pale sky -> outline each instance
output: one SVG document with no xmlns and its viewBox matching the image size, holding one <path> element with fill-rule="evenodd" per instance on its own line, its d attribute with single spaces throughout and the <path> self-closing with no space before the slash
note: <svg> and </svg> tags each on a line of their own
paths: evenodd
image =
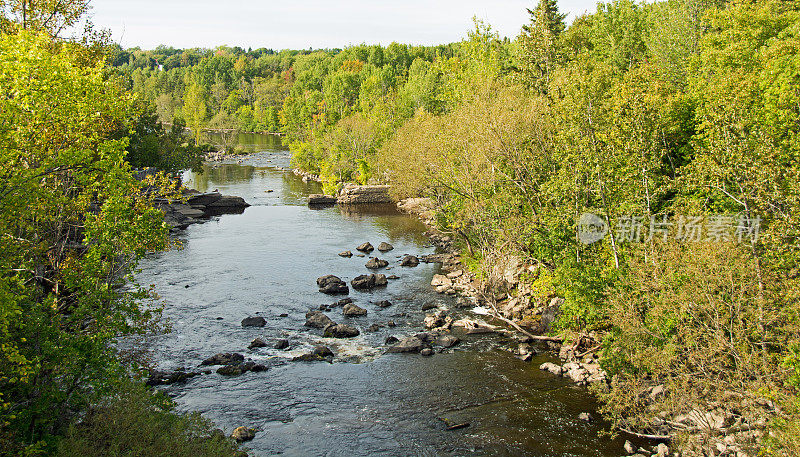
<svg viewBox="0 0 800 457">
<path fill-rule="evenodd" d="M 515 37 L 528 18 L 525 8 L 535 6 L 537 0 L 402 0 L 145 0 L 92 0 L 90 16 L 96 27 L 111 29 L 116 42 L 127 48 L 137 46 L 148 50 L 164 43 L 178 48 L 193 47 L 211 48 L 221 45 L 276 49 L 339 48 L 359 43 L 389 45 L 393 40 L 401 43 L 431 45 L 460 41 L 471 27 L 471 17 L 476 16 L 492 25 L 502 36 Z M 597 0 L 559 0 L 560 11 L 569 14 L 568 21 L 585 11 L 594 12 Z"/>
</svg>

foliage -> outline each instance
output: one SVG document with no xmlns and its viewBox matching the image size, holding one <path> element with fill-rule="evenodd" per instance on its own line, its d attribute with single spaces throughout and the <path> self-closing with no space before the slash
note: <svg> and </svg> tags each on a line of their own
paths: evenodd
<svg viewBox="0 0 800 457">
<path fill-rule="evenodd" d="M 86 67 L 78 64 L 70 46 L 59 46 L 43 35 L 22 32 L 0 37 L 0 87 L 5 88 L 0 100 L 0 258 L 0 300 L 3 304 L 0 319 L 0 438 L 4 454 L 43 450 L 86 405 L 110 391 L 123 370 L 110 343 L 120 335 L 151 330 L 157 313 L 139 307 L 136 300 L 147 292 L 136 288 L 122 288 L 140 256 L 166 245 L 166 230 L 161 212 L 153 208 L 151 197 L 133 177 L 124 159 L 127 139 L 112 139 L 113 132 L 133 114 L 133 98 L 104 76 L 102 64 Z"/>
<path fill-rule="evenodd" d="M 164 394 L 151 391 L 138 383 L 126 383 L 120 388 L 118 393 L 93 406 L 79 423 L 72 425 L 57 446 L 56 456 L 119 457 L 135 455 L 153 457 L 230 457 L 242 455 L 234 443 L 221 432 L 213 430 L 211 424 L 197 413 L 179 413 L 174 411 L 175 404 Z"/>
</svg>

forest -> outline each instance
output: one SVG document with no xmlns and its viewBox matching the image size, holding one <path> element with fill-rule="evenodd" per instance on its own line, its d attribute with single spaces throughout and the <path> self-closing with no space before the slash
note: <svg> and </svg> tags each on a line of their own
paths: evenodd
<svg viewBox="0 0 800 457">
<path fill-rule="evenodd" d="M 615 427 L 656 434 L 658 415 L 712 405 L 747 423 L 766 424 L 751 444 L 761 455 L 800 456 L 800 7 L 800 2 L 779 0 L 713 0 L 611 1 L 567 23 L 555 0 L 541 0 L 525 13 L 528 22 L 516 37 L 504 38 L 479 18 L 462 41 L 436 46 L 356 45 L 340 49 L 282 51 L 221 46 L 214 49 L 124 49 L 93 33 L 77 43 L 58 40 L 56 28 L 32 14 L 27 25 L 5 7 L 0 38 L 0 207 L 2 271 L 0 281 L 0 445 L 8 455 L 93 454 L 83 430 L 103 428 L 84 412 L 103 414 L 156 414 L 172 428 L 191 427 L 186 441 L 205 448 L 184 455 L 235 455 L 225 442 L 191 440 L 210 426 L 195 416 L 172 415 L 168 401 L 154 398 L 129 382 L 132 369 L 108 342 L 121 333 L 149 332 L 151 317 L 136 304 L 147 292 L 113 287 L 135 268 L 135 262 L 116 262 L 119 255 L 134 259 L 169 242 L 166 233 L 129 174 L 132 167 L 156 166 L 170 173 L 199 163 L 204 129 L 279 133 L 292 150 L 294 167 L 320 177 L 326 193 L 335 194 L 347 183 L 390 184 L 394 198 L 427 197 L 435 203 L 438 228 L 457 240 L 468 263 L 489 290 L 498 287 L 491 272 L 515 260 L 532 266 L 517 289 L 502 291 L 535 310 L 557 296 L 565 299 L 554 333 L 568 339 L 600 334 L 603 365 L 612 381 L 592 388 Z M 581 237 L 592 223 L 604 231 L 598 240 Z M 687 429 L 679 436 L 687 450 L 699 439 Z M 82 12 L 69 10 L 61 18 L 67 23 Z M 654 385 L 663 387 L 664 395 L 650 397 Z M 187 126 L 195 141 L 181 136 Z"/>
</svg>

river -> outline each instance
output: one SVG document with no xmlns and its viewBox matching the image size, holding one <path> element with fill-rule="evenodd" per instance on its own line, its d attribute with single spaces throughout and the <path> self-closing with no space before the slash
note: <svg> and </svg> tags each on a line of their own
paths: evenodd
<svg viewBox="0 0 800 457">
<path fill-rule="evenodd" d="M 184 180 L 190 187 L 241 196 L 252 205 L 241 214 L 220 216 L 182 231 L 176 237 L 183 247 L 146 258 L 137 279 L 142 284 L 152 284 L 164 303 L 164 315 L 171 323 L 173 331 L 148 341 L 154 362 L 162 369 L 196 368 L 202 360 L 218 352 L 238 352 L 271 368 L 228 378 L 216 373 L 202 375 L 165 388 L 183 410 L 198 411 L 229 433 L 240 424 L 259 429 L 254 440 L 245 444 L 257 456 L 619 456 L 624 440 L 601 436 L 607 425 L 602 421 L 579 421 L 578 414 L 589 411 L 597 419 L 596 406 L 588 391 L 537 368 L 551 356 L 537 355 L 532 362 L 523 362 L 504 349 L 516 346 L 506 335 L 459 335 L 462 344 L 429 357 L 409 354 L 382 354 L 385 337 L 411 335 L 421 331 L 422 305 L 430 302 L 459 314 L 454 298 L 436 294 L 428 284 L 439 267 L 424 263 L 415 268 L 399 267 L 396 260 L 403 254 L 423 255 L 436 252 L 424 235 L 425 226 L 412 217 L 384 208 L 349 214 L 335 207 L 313 211 L 304 204 L 306 195 L 320 191 L 317 183 L 305 183 L 288 171 L 290 155 L 275 137 L 247 136 L 245 149 L 255 152 L 240 162 L 206 164 L 204 174 L 185 173 Z M 378 256 L 390 261 L 391 269 L 385 273 L 400 276 L 383 289 L 367 292 L 350 291 L 355 303 L 369 311 L 365 317 L 344 318 L 339 307 L 326 313 L 335 321 L 360 327 L 362 335 L 347 340 L 323 339 L 319 331 L 303 327 L 307 310 L 337 300 L 318 292 L 315 278 L 333 273 L 347 280 L 368 272 L 361 257 L 343 258 L 336 254 L 365 242 L 391 242 L 394 250 Z M 333 363 L 290 361 L 322 341 L 337 353 Z M 242 328 L 243 317 L 259 315 L 268 321 L 264 328 Z M 369 325 L 391 321 L 398 325 L 372 333 L 364 331 Z M 282 337 L 292 342 L 290 350 L 272 350 L 271 344 Z M 271 347 L 249 350 L 247 346 L 256 336 L 264 339 Z M 458 430 L 447 430 L 444 420 L 471 425 Z M 384 309 L 372 304 L 382 299 L 394 304 Z"/>
</svg>

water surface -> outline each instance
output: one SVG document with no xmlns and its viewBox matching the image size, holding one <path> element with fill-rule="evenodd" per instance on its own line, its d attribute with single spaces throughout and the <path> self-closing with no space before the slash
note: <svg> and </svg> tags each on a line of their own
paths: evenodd
<svg viewBox="0 0 800 457">
<path fill-rule="evenodd" d="M 595 412 L 596 405 L 586 391 L 538 369 L 550 357 L 539 356 L 527 364 L 501 348 L 515 346 L 506 335 L 460 335 L 463 344 L 428 358 L 407 354 L 382 354 L 383 341 L 389 334 L 400 337 L 420 332 L 423 304 L 432 302 L 456 314 L 469 311 L 458 309 L 453 298 L 436 294 L 428 285 L 438 266 L 424 263 L 413 269 L 396 264 L 402 254 L 422 255 L 435 252 L 424 235 L 425 227 L 414 218 L 383 208 L 360 212 L 344 211 L 336 207 L 312 211 L 305 204 L 306 195 L 320 191 L 316 183 L 304 183 L 285 169 L 289 166 L 289 153 L 273 141 L 270 146 L 261 139 L 251 147 L 258 152 L 237 163 L 207 164 L 203 174 L 186 173 L 185 182 L 201 191 L 215 190 L 241 196 L 252 205 L 239 215 L 223 215 L 179 233 L 183 248 L 156 255 L 142 263 L 141 284 L 153 284 L 165 303 L 164 315 L 172 321 L 173 332 L 153 340 L 150 347 L 160 368 L 196 367 L 202 360 L 218 352 L 238 352 L 270 367 L 269 371 L 227 378 L 212 372 L 166 389 L 183 409 L 199 411 L 228 432 L 240 425 L 259 428 L 255 440 L 246 444 L 256 456 L 615 456 L 621 454 L 623 440 L 599 436 L 606 425 L 598 420 L 589 424 L 578 419 L 580 412 Z M 367 272 L 364 257 L 341 258 L 336 254 L 365 242 L 390 242 L 396 249 L 378 256 L 390 261 L 389 273 L 401 278 L 374 292 L 351 291 L 350 297 L 369 314 L 356 318 L 344 318 L 339 307 L 327 313 L 334 321 L 357 326 L 363 334 L 350 340 L 321 339 L 320 331 L 303 328 L 306 310 L 337 300 L 319 293 L 314 280 L 324 274 L 335 274 L 346 280 Z M 333 363 L 289 361 L 320 343 L 330 346 L 337 355 Z M 258 336 L 270 343 L 287 337 L 293 346 L 288 351 L 267 348 L 247 350 L 248 343 Z M 260 314 L 268 321 L 264 328 L 241 328 L 242 318 Z M 370 324 L 394 321 L 398 326 L 371 333 L 364 331 Z M 447 431 L 445 422 L 471 424 L 464 429 Z M 389 299 L 394 305 L 383 310 L 372 303 Z"/>
</svg>

